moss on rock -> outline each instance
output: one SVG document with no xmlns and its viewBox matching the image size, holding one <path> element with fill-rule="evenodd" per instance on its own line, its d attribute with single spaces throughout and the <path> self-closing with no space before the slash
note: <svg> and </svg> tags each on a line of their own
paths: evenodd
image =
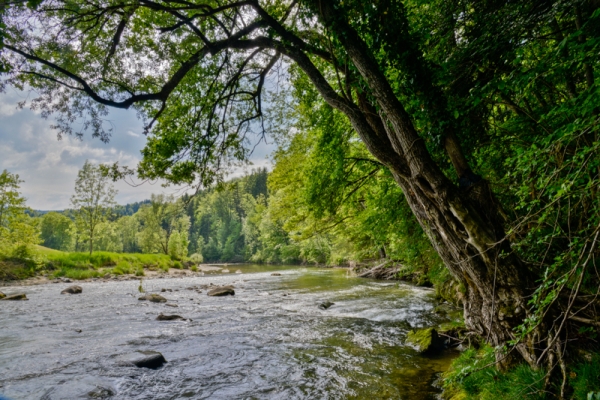
<svg viewBox="0 0 600 400">
<path fill-rule="evenodd" d="M 440 338 L 437 332 L 434 328 L 423 329 L 413 330 L 409 332 L 407 336 L 406 343 L 412 346 L 419 352 L 425 354 L 436 353 L 441 351 L 445 348 L 444 340 Z"/>
</svg>

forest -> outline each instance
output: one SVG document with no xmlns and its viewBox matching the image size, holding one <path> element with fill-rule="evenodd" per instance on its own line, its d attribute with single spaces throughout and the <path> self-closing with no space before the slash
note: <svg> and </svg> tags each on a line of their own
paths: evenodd
<svg viewBox="0 0 600 400">
<path fill-rule="evenodd" d="M 600 381 L 597 333 L 599 321 L 600 151 L 600 3 L 596 0 L 449 0 L 358 0 L 138 1 L 19 0 L 2 5 L 1 86 L 36 90 L 30 106 L 55 119 L 58 136 L 83 134 L 71 128 L 75 120 L 84 120 L 89 135 L 105 142 L 118 133 L 102 122 L 108 108 L 135 109 L 144 119 L 147 142 L 136 170 L 116 164 L 105 168 L 114 179 L 132 175 L 198 187 L 195 197 L 178 199 L 155 197 L 132 214 L 103 221 L 97 248 L 169 253 L 170 231 L 177 234 L 181 259 L 183 246 L 206 261 L 242 261 L 339 265 L 366 260 L 389 259 L 426 272 L 439 287 L 448 281 L 463 310 L 465 329 L 490 347 L 486 355 L 470 353 L 472 357 L 450 381 L 475 397 L 485 397 L 481 363 L 493 364 L 499 373 L 531 371 L 532 398 L 598 398 L 600 389 L 579 383 Z M 225 183 L 230 166 L 243 164 L 252 154 L 252 138 L 276 140 L 273 172 L 259 171 Z M 70 216 L 50 213 L 39 218 L 43 241 L 43 222 L 70 225 Z M 178 217 L 159 221 L 156 216 L 171 206 Z M 150 237 L 144 227 L 160 223 L 159 237 Z M 79 250 L 80 241 L 71 235 L 63 244 Z"/>
</svg>

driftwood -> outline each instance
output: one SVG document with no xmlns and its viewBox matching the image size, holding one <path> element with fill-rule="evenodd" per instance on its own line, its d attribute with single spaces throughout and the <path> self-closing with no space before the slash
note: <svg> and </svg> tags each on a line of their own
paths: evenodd
<svg viewBox="0 0 600 400">
<path fill-rule="evenodd" d="M 399 264 L 394 265 L 390 265 L 390 261 L 386 261 L 366 271 L 359 273 L 358 276 L 364 278 L 368 278 L 388 280 L 398 280 L 398 273 L 402 266 Z"/>
</svg>

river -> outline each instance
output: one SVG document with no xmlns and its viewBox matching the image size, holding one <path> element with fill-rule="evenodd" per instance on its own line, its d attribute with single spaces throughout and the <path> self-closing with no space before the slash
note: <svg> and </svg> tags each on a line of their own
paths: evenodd
<svg viewBox="0 0 600 400">
<path fill-rule="evenodd" d="M 243 274 L 216 273 L 195 277 L 143 280 L 145 292 L 158 292 L 178 307 L 138 300 L 138 281 L 85 282 L 80 295 L 60 295 L 61 290 L 71 285 L 66 283 L 4 288 L 6 294 L 25 292 L 30 301 L 0 301 L 0 394 L 14 400 L 27 399 L 295 399 L 434 399 L 439 391 L 436 381 L 455 355 L 451 351 L 437 357 L 423 357 L 404 344 L 408 329 L 435 325 L 444 321 L 433 312 L 435 303 L 432 290 L 395 282 L 363 279 L 349 276 L 346 270 L 293 267 L 234 266 L 232 272 L 239 268 Z M 168 362 L 157 370 L 133 367 L 117 362 L 119 356 L 140 350 L 160 351 Z M 190 288 L 211 285 L 235 285 L 235 296 L 211 297 Z M 179 315 L 192 321 L 156 321 L 158 313 Z M 335 303 L 325 311 L 317 306 L 325 300 Z M 282 276 L 271 276 L 276 271 Z"/>
</svg>

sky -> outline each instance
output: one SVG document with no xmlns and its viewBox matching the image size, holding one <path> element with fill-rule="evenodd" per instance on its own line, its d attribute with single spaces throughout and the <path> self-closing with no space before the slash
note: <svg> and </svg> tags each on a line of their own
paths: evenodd
<svg viewBox="0 0 600 400">
<path fill-rule="evenodd" d="M 10 172 L 18 174 L 22 181 L 20 191 L 27 200 L 27 206 L 37 210 L 60 210 L 70 207 L 70 198 L 74 191 L 74 183 L 78 172 L 86 160 L 96 164 L 117 162 L 121 165 L 135 167 L 141 158 L 140 151 L 143 147 L 146 139 L 142 132 L 143 127 L 134 110 L 112 110 L 108 118 L 114 127 L 111 141 L 106 144 L 88 134 L 81 140 L 71 137 L 64 137 L 58 141 L 56 133 L 51 127 L 53 120 L 42 118 L 40 114 L 27 108 L 17 109 L 17 103 L 32 96 L 26 92 L 21 92 L 9 87 L 5 93 L 0 93 L 0 171 L 6 169 Z M 148 199 L 152 193 L 161 193 L 181 195 L 183 189 L 176 187 L 163 187 L 160 182 L 148 182 L 136 187 L 121 181 L 114 184 L 119 193 L 115 199 L 119 205 Z M 271 165 L 268 156 L 275 148 L 274 144 L 261 142 L 255 149 L 250 159 L 253 165 L 232 172 L 232 176 L 241 176 L 251 169 Z"/>
</svg>

